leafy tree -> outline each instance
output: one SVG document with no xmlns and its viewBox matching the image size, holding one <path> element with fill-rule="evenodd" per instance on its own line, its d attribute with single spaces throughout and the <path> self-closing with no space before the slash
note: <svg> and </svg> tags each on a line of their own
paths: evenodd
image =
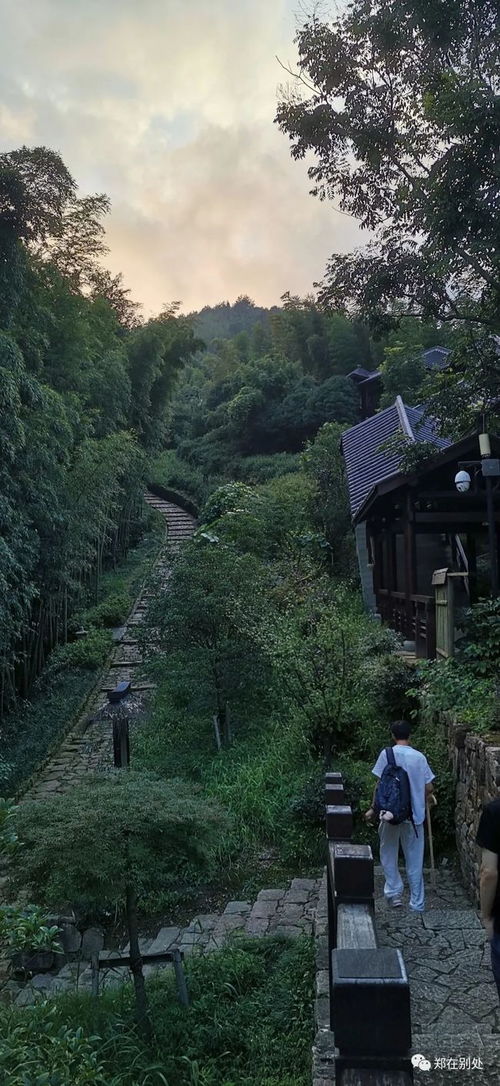
<svg viewBox="0 0 500 1086">
<path fill-rule="evenodd" d="M 363 666 L 373 646 L 373 620 L 366 617 L 358 599 L 347 586 L 338 585 L 334 590 L 329 580 L 312 575 L 305 581 L 303 568 L 295 584 L 291 583 L 288 595 L 282 597 L 283 606 L 272 618 L 263 636 L 275 669 L 283 683 L 283 697 L 290 699 L 305 718 L 311 748 L 324 758 L 327 767 L 333 756 L 348 748 L 352 741 L 365 691 L 361 680 Z"/>
<path fill-rule="evenodd" d="M 398 317 L 393 304 L 401 298 L 406 312 L 498 332 L 499 290 L 497 149 L 500 135 L 497 102 L 497 8 L 494 0 L 459 0 L 451 6 L 444 0 L 356 0 L 329 25 L 314 13 L 297 33 L 300 71 L 298 83 L 280 103 L 276 121 L 292 141 L 292 155 L 299 159 L 312 152 L 317 161 L 309 170 L 314 195 L 336 199 L 343 211 L 352 215 L 376 236 L 366 250 L 331 257 L 320 293 L 320 302 L 340 308 L 352 307 L 380 330 L 393 326 Z M 473 373 L 468 386 L 481 389 L 489 359 L 482 354 L 477 382 Z"/>
<path fill-rule="evenodd" d="M 165 409 L 172 392 L 178 371 L 197 347 L 191 323 L 188 319 L 175 317 L 175 312 L 173 308 L 165 310 L 159 317 L 134 331 L 127 344 L 129 373 L 131 389 L 131 403 L 130 420 L 142 443 L 148 449 L 158 449 L 165 436 L 166 424 Z"/>
<path fill-rule="evenodd" d="M 181 688 L 185 686 L 187 677 L 192 694 L 211 715 L 216 715 L 222 729 L 226 726 L 225 740 L 230 741 L 228 711 L 244 713 L 245 708 L 266 684 L 266 663 L 256 640 L 255 629 L 266 606 L 266 577 L 260 562 L 250 554 L 242 554 L 220 541 L 215 528 L 200 529 L 199 537 L 184 547 L 182 553 L 175 557 L 167 592 L 157 592 L 150 608 L 146 636 L 150 651 L 155 654 L 150 662 L 154 673 L 163 673 L 166 659 Z"/>
<path fill-rule="evenodd" d="M 326 423 L 319 431 L 314 441 L 308 444 L 302 456 L 305 474 L 313 481 L 314 489 L 310 505 L 311 514 L 314 522 L 319 526 L 329 544 L 332 569 L 336 576 L 351 577 L 355 575 L 356 563 L 344 463 L 341 451 L 341 440 L 343 428 L 335 423 Z"/>
<path fill-rule="evenodd" d="M 213 803 L 199 801 L 192 787 L 179 780 L 164 781 L 152 775 L 120 770 L 74 788 L 69 794 L 54 797 L 44 802 L 27 802 L 20 808 L 17 818 L 19 836 L 24 842 L 16 872 L 20 884 L 30 887 L 40 900 L 52 905 L 60 904 L 61 900 L 101 907 L 105 904 L 125 905 L 138 1020 L 144 1033 L 149 1033 L 149 1019 L 138 939 L 138 902 L 147 889 L 177 885 L 185 877 L 190 864 L 200 867 L 207 863 L 209 852 L 221 823 L 221 816 Z M 89 785 L 93 799 L 89 803 Z"/>
</svg>

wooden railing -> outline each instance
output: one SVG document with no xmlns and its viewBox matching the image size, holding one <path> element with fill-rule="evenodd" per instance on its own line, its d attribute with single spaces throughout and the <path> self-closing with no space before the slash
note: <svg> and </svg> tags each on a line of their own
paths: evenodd
<svg viewBox="0 0 500 1086">
<path fill-rule="evenodd" d="M 377 605 L 383 621 L 406 639 L 415 641 L 416 653 L 417 657 L 431 659 L 435 657 L 436 648 L 435 602 L 433 597 L 420 594 L 413 594 L 407 598 L 405 593 L 386 589 L 378 589 L 377 594 Z"/>
<path fill-rule="evenodd" d="M 325 786 L 327 847 L 330 1026 L 335 1038 L 335 1065 L 337 1086 L 408 1086 L 414 1081 L 410 1055 L 411 1041 L 410 994 L 408 980 L 401 951 L 390 947 L 378 947 L 374 908 L 374 867 L 371 846 L 352 844 L 352 811 L 346 800 L 341 773 L 327 773 Z"/>
</svg>

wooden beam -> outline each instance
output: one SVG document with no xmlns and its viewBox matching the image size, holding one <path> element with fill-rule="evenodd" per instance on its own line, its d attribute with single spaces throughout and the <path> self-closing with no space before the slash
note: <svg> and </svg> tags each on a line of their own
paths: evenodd
<svg viewBox="0 0 500 1086">
<path fill-rule="evenodd" d="M 345 1067 L 340 1073 L 340 1078 L 338 1081 L 338 1086 L 410 1086 L 414 1080 L 411 1072 L 400 1070 L 389 1070 L 369 1068 L 361 1068 Z"/>
<path fill-rule="evenodd" d="M 464 508 L 463 512 L 417 512 L 415 515 L 416 525 L 423 524 L 430 524 L 434 525 L 438 528 L 445 525 L 448 527 L 451 525 L 456 526 L 456 530 L 463 530 L 467 524 L 482 524 L 487 525 L 487 518 L 486 509 L 482 512 L 465 510 Z M 500 524 L 500 511 L 495 511 L 495 521 Z"/>
<path fill-rule="evenodd" d="M 336 943 L 338 949 L 363 950 L 375 950 L 377 946 L 377 941 L 373 906 L 369 904 L 350 904 L 340 903 L 337 910 Z"/>
</svg>

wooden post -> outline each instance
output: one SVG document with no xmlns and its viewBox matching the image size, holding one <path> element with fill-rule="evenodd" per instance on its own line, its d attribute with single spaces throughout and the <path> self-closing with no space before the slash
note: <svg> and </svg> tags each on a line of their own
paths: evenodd
<svg viewBox="0 0 500 1086">
<path fill-rule="evenodd" d="M 113 740 L 114 762 L 115 767 L 122 768 L 127 768 L 130 763 L 129 730 L 129 723 L 128 718 L 123 718 L 113 719 Z"/>
<path fill-rule="evenodd" d="M 327 784 L 325 787 L 325 801 L 327 806 L 332 806 L 345 805 L 346 801 L 343 784 Z"/>
<path fill-rule="evenodd" d="M 336 842 L 333 846 L 332 862 L 334 875 L 334 888 L 337 904 L 341 902 L 358 903 L 372 903 L 374 896 L 374 864 L 371 846 L 348 843 L 340 843 Z"/>
<path fill-rule="evenodd" d="M 340 1054 L 340 1060 L 355 1057 L 358 1063 L 370 1059 L 383 1059 L 385 1069 L 400 1061 L 407 1061 L 411 1047 L 410 998 L 409 984 L 401 951 L 389 947 L 373 949 L 337 949 L 332 954 L 333 1018 L 335 1025 L 335 1042 Z"/>
<path fill-rule="evenodd" d="M 411 639 L 413 628 L 413 603 L 411 598 L 416 592 L 416 552 L 415 527 L 412 493 L 408 490 L 406 500 L 406 511 L 404 531 L 405 575 L 405 589 L 406 603 L 407 637 Z M 415 619 L 415 627 L 418 623 L 418 615 Z M 415 641 L 417 638 L 417 629 L 415 629 Z"/>
<path fill-rule="evenodd" d="M 339 806 L 327 806 L 326 811 L 326 822 L 327 836 L 329 840 L 343 841 L 347 841 L 351 839 L 353 830 L 353 825 L 352 810 L 350 806 L 344 805 Z"/>
<path fill-rule="evenodd" d="M 180 952 L 177 948 L 172 953 L 177 989 L 180 1003 L 185 1006 L 189 1006 L 189 996 Z"/>
<path fill-rule="evenodd" d="M 214 729 L 215 735 L 215 739 L 218 753 L 220 752 L 222 744 L 221 739 L 219 723 L 218 715 L 214 713 L 213 718 Z"/>
<path fill-rule="evenodd" d="M 98 998 L 99 990 L 99 953 L 92 953 L 91 962 L 92 986 L 92 995 L 94 998 Z"/>
</svg>

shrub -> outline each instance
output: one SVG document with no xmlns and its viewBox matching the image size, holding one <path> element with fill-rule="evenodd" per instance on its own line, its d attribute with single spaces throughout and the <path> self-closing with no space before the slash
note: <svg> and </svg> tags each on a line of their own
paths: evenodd
<svg viewBox="0 0 500 1086">
<path fill-rule="evenodd" d="M 101 777 L 90 778 L 66 795 L 57 795 L 43 801 L 27 802 L 17 811 L 17 832 L 25 847 L 20 851 L 15 877 L 18 884 L 30 887 L 38 900 L 51 905 L 66 901 L 92 907 L 122 905 L 127 884 L 133 883 L 139 895 L 151 890 L 168 888 L 189 880 L 190 867 L 200 868 L 208 862 L 210 847 L 223 820 L 213 803 L 202 802 L 192 786 L 177 780 L 164 781 L 151 774 L 118 770 Z"/>
<path fill-rule="evenodd" d="M 419 699 L 424 719 L 432 719 L 440 712 L 451 712 L 463 723 L 469 724 L 479 732 L 491 729 L 495 716 L 496 693 L 494 680 L 487 678 L 477 678 L 473 671 L 457 659 L 453 658 L 445 661 L 432 661 L 420 663 L 416 676 L 420 684 L 413 687 L 413 697 Z"/>
<path fill-rule="evenodd" d="M 301 454 L 281 452 L 270 455 L 259 455 L 244 457 L 235 462 L 235 475 L 242 481 L 254 485 L 263 484 L 274 478 L 301 471 Z"/>
<path fill-rule="evenodd" d="M 90 627 L 101 628 L 111 628 L 119 626 L 124 622 L 128 615 L 130 608 L 130 598 L 125 591 L 114 593 L 100 603 L 86 611 L 80 616 L 81 624 L 84 628 Z"/>
<path fill-rule="evenodd" d="M 60 672 L 68 669 L 96 671 L 103 666 L 109 654 L 112 643 L 111 634 L 105 630 L 98 630 L 90 628 L 85 636 L 75 641 L 59 647 L 52 653 L 44 673 L 44 684 Z"/>
<path fill-rule="evenodd" d="M 86 996 L 65 996 L 27 1008 L 0 1008 L 0 1079 L 3 1086 L 139 1086 L 166 1086 L 171 1083 L 187 1086 L 304 1086 L 310 1082 L 310 1055 L 313 1033 L 314 954 L 311 939 L 286 939 L 276 937 L 259 940 L 240 939 L 228 945 L 216 955 L 188 959 L 186 967 L 191 1004 L 188 1012 L 179 1004 L 171 975 L 166 972 L 147 985 L 156 1037 L 151 1047 L 141 1044 L 133 1027 L 130 985 L 104 993 L 97 1002 Z"/>
<path fill-rule="evenodd" d="M 482 600 L 464 612 L 464 627 L 465 642 L 460 652 L 460 656 L 474 674 L 480 677 L 497 677 L 500 658 L 500 596 L 495 599 Z"/>
<path fill-rule="evenodd" d="M 46 1004 L 37 1014 L 3 1010 L 2 1016 L 2 1044 L 0 1050 L 0 1066 L 1 1080 L 4 1086 L 64 1086 L 67 1082 L 74 1086 L 106 1086 L 110 1081 L 104 1071 L 98 1045 L 99 1037 L 85 1035 L 84 1029 L 76 1023 L 69 1025 L 59 1025 L 56 1019 L 56 1008 Z"/>
<path fill-rule="evenodd" d="M 201 506 L 207 497 L 208 491 L 207 479 L 201 470 L 180 457 L 174 450 L 164 450 L 151 464 L 149 474 L 151 481 L 173 489 L 193 500 L 196 505 Z"/>
<path fill-rule="evenodd" d="M 70 727 L 89 687 L 89 672 L 80 670 L 71 672 L 61 671 L 50 678 L 46 672 L 35 686 L 30 701 L 24 703 L 8 716 L 2 726 L 2 738 L 5 750 L 2 790 L 5 794 L 11 794 L 28 778 Z M 90 676 L 90 682 L 96 681 Z"/>
</svg>

